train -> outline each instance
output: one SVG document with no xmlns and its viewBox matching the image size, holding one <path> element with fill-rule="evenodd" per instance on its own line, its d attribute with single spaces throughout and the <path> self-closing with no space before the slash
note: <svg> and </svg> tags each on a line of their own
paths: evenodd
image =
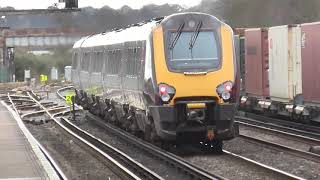
<svg viewBox="0 0 320 180">
<path fill-rule="evenodd" d="M 240 110 L 248 112 L 257 112 L 268 116 L 281 117 L 290 120 L 305 123 L 313 123 L 318 124 L 320 121 L 320 81 L 316 74 L 320 71 L 320 64 L 318 61 L 320 53 L 317 49 L 320 45 L 320 35 L 317 33 L 320 29 L 320 21 L 314 23 L 310 23 L 278 26 L 266 28 L 252 28 L 243 30 L 242 36 L 243 44 L 243 63 L 241 72 L 244 72 L 241 76 L 244 83 L 241 90 Z"/>
<path fill-rule="evenodd" d="M 166 17 L 156 18 L 127 27 L 84 37 L 75 43 L 73 47 L 72 74 L 72 80 L 76 88 L 76 102 L 92 113 L 101 116 L 107 121 L 113 123 L 130 132 L 139 135 L 147 141 L 182 144 L 190 144 L 204 142 L 212 147 L 215 151 L 222 152 L 223 141 L 233 139 L 238 133 L 238 126 L 234 123 L 234 119 L 239 101 L 240 83 L 239 63 L 237 63 L 232 28 L 212 15 L 201 13 L 178 13 Z"/>
</svg>

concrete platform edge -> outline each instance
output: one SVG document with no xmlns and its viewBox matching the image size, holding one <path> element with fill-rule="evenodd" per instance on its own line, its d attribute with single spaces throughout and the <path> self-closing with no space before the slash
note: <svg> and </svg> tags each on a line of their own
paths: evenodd
<svg viewBox="0 0 320 180">
<path fill-rule="evenodd" d="M 1 101 L 1 104 L 7 108 L 10 113 L 16 121 L 19 127 L 27 139 L 33 151 L 39 160 L 50 180 L 60 180 L 59 176 L 58 175 L 55 170 L 45 156 L 41 150 L 40 147 L 42 147 L 40 143 L 34 138 L 28 129 L 27 129 L 22 120 L 17 113 L 13 110 L 3 101 Z M 56 164 L 55 161 L 54 164 Z"/>
</svg>

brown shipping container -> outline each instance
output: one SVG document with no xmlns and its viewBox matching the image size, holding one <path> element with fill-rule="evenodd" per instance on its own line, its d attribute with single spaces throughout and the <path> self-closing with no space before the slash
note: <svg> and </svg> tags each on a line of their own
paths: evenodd
<svg viewBox="0 0 320 180">
<path fill-rule="evenodd" d="M 320 103 L 320 80 L 319 76 L 320 68 L 320 48 L 319 50 L 320 44 L 320 22 L 316 23 L 303 24 L 301 25 L 302 35 L 302 41 L 301 45 L 302 47 L 301 51 L 302 55 L 302 89 L 304 100 L 305 102 L 314 103 Z"/>
<path fill-rule="evenodd" d="M 246 71 L 245 78 L 246 76 L 245 83 L 245 88 L 247 93 L 255 96 L 262 97 L 269 97 L 269 91 L 268 68 L 268 33 L 266 29 L 257 28 L 255 29 L 249 29 L 245 30 L 245 67 Z"/>
</svg>

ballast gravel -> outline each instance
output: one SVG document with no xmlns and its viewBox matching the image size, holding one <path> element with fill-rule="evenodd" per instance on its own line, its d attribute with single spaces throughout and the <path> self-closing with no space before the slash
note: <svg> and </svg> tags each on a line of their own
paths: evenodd
<svg viewBox="0 0 320 180">
<path fill-rule="evenodd" d="M 67 136 L 57 127 L 58 125 L 51 121 L 51 122 L 40 125 L 25 124 L 26 125 L 34 137 L 40 142 L 53 158 L 65 174 L 68 179 L 79 180 L 91 180 L 120 179 L 105 165 L 100 161 L 82 148 L 82 147 L 75 143 L 75 141 Z"/>
</svg>

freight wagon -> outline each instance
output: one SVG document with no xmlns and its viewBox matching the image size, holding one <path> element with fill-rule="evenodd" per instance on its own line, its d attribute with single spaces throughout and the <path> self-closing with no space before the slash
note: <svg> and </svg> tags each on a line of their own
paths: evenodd
<svg viewBox="0 0 320 180">
<path fill-rule="evenodd" d="M 320 37 L 317 33 L 320 29 L 320 23 L 310 23 L 312 24 L 292 25 L 288 25 L 273 27 L 266 29 L 259 28 L 255 29 L 249 29 L 245 30 L 245 78 L 245 95 L 241 97 L 240 106 L 241 109 L 252 111 L 258 111 L 273 115 L 283 115 L 295 119 L 303 121 L 319 121 L 320 91 L 320 81 L 315 73 L 320 72 L 320 63 L 316 62 L 320 56 L 320 52 L 316 49 L 320 44 Z"/>
</svg>

